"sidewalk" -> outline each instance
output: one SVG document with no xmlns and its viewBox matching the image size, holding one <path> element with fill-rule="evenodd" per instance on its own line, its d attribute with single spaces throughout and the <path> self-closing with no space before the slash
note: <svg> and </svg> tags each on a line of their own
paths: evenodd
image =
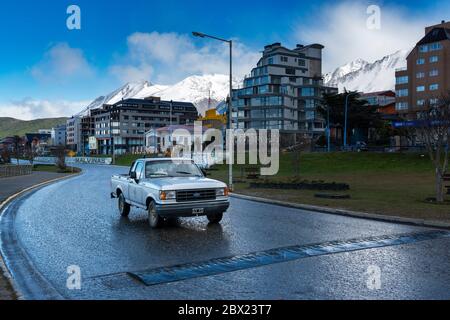
<svg viewBox="0 0 450 320">
<path fill-rule="evenodd" d="M 69 174 L 64 174 L 48 172 L 34 172 L 30 175 L 6 178 L 0 178 L 0 204 L 2 203 L 11 196 L 25 189 L 44 182 L 63 177 Z M 2 268 L 0 268 L 0 300 L 13 300 L 17 298 L 14 293 L 14 291 L 9 282 L 3 275 Z M 0 265 L 2 264 L 1 257 L 0 258 Z"/>
</svg>

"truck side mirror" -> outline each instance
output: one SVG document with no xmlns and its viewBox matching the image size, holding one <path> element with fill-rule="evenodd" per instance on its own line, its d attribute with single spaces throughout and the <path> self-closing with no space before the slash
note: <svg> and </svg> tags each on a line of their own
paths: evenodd
<svg viewBox="0 0 450 320">
<path fill-rule="evenodd" d="M 130 178 L 136 180 L 137 176 L 136 172 L 134 171 L 133 170 L 130 174 Z"/>
</svg>

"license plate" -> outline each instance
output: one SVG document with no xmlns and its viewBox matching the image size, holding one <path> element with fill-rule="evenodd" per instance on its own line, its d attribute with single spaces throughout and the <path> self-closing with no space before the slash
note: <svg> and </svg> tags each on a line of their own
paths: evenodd
<svg viewBox="0 0 450 320">
<path fill-rule="evenodd" d="M 204 212 L 204 208 L 196 208 L 192 210 L 193 214 L 200 215 L 198 214 L 203 214 Z"/>
</svg>

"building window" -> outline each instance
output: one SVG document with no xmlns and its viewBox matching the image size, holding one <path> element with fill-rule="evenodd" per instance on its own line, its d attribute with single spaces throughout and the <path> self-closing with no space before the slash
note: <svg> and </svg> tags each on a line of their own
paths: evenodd
<svg viewBox="0 0 450 320">
<path fill-rule="evenodd" d="M 425 77 L 425 73 L 423 72 L 418 72 L 416 75 L 417 80 L 418 79 L 423 78 Z"/>
<path fill-rule="evenodd" d="M 425 91 L 425 86 L 417 86 L 416 90 L 417 92 L 421 92 Z"/>
<path fill-rule="evenodd" d="M 306 61 L 301 59 L 298 59 L 298 65 L 302 67 L 306 66 Z"/>
<path fill-rule="evenodd" d="M 439 60 L 438 56 L 432 56 L 429 58 L 429 62 L 431 63 L 435 63 L 439 61 Z"/>
<path fill-rule="evenodd" d="M 314 88 L 301 88 L 300 93 L 301 96 L 306 97 L 315 96 L 315 92 Z"/>
<path fill-rule="evenodd" d="M 430 100 L 430 105 L 434 105 L 433 106 L 438 104 L 439 103 L 439 99 L 435 98 L 431 99 Z"/>
<path fill-rule="evenodd" d="M 419 59 L 417 59 L 417 65 L 423 65 L 425 63 L 425 59 L 421 58 Z"/>
<path fill-rule="evenodd" d="M 396 80 L 396 84 L 404 84 L 408 83 L 408 76 L 400 76 L 402 77 L 397 77 Z"/>
<path fill-rule="evenodd" d="M 424 99 L 421 99 L 417 100 L 417 106 L 420 106 L 421 107 L 425 105 L 425 100 Z"/>
<path fill-rule="evenodd" d="M 419 52 L 424 53 L 428 52 L 428 46 L 426 45 L 422 45 L 420 46 L 419 47 Z"/>
<path fill-rule="evenodd" d="M 396 96 L 399 97 L 404 97 L 408 96 L 408 89 L 400 89 L 396 91 Z"/>
<path fill-rule="evenodd" d="M 435 43 L 433 43 L 429 45 L 429 49 L 430 51 L 434 51 L 441 50 L 442 48 L 442 44 L 439 42 Z"/>
<path fill-rule="evenodd" d="M 396 110 L 407 110 L 408 108 L 408 103 L 406 102 L 399 102 L 397 103 L 396 104 Z"/>
<path fill-rule="evenodd" d="M 430 90 L 433 91 L 438 90 L 439 89 L 439 85 L 437 84 L 431 84 L 429 87 Z"/>
<path fill-rule="evenodd" d="M 291 68 L 286 68 L 285 72 L 287 73 L 285 74 L 291 75 L 295 75 L 295 69 Z"/>
<path fill-rule="evenodd" d="M 288 57 L 285 56 L 281 56 L 281 61 L 284 62 L 288 62 Z"/>
<path fill-rule="evenodd" d="M 274 63 L 274 61 L 272 57 L 270 58 L 268 58 L 268 64 L 270 65 Z"/>
<path fill-rule="evenodd" d="M 439 70 L 435 69 L 434 69 L 430 71 L 429 74 L 430 77 L 434 77 L 439 75 Z"/>
</svg>

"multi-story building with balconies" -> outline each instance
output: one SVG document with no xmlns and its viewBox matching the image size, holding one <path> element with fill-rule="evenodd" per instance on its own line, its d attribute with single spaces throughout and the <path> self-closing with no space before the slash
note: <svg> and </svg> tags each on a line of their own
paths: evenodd
<svg viewBox="0 0 450 320">
<path fill-rule="evenodd" d="M 98 109 L 91 110 L 91 118 L 94 125 L 94 135 L 97 140 L 98 154 L 120 154 L 144 151 L 145 134 L 148 130 L 167 126 L 171 124 L 176 125 L 181 125 L 192 124 L 198 119 L 198 112 L 196 108 L 192 103 L 171 101 L 162 101 L 156 97 L 151 97 L 144 99 L 128 99 L 120 101 L 112 105 L 105 105 Z"/>
<path fill-rule="evenodd" d="M 425 35 L 417 44 L 408 56 L 406 68 L 396 70 L 396 109 L 405 119 L 410 120 L 417 119 L 417 113 L 422 111 L 428 106 L 437 102 L 439 98 L 448 93 L 450 89 L 450 22 L 441 21 L 441 24 L 436 25 L 425 28 Z"/>
<path fill-rule="evenodd" d="M 331 88 L 323 86 L 322 71 L 322 52 L 323 46 L 319 44 L 314 44 L 306 46 L 299 45 L 293 50 L 283 47 L 279 42 L 265 47 L 261 58 L 249 76 L 244 79 L 243 88 L 233 91 L 233 127 L 245 129 L 251 128 L 258 129 L 279 129 L 282 134 L 307 134 L 311 136 L 317 136 L 323 134 L 326 126 L 324 119 L 317 113 L 317 107 L 324 92 L 337 92 L 338 88 Z"/>
</svg>

